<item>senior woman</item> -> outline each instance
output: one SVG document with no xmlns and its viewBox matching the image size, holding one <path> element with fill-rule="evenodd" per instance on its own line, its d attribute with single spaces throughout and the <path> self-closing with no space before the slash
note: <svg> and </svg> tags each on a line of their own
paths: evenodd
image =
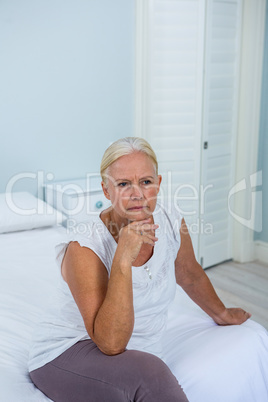
<svg viewBox="0 0 268 402">
<path fill-rule="evenodd" d="M 56 298 L 37 329 L 29 363 L 30 375 L 36 386 L 54 401 L 75 402 L 83 401 L 102 402 L 138 401 L 137 402 L 189 401 L 178 381 L 181 379 L 175 377 L 164 361 L 165 336 L 168 308 L 175 295 L 176 282 L 218 325 L 241 324 L 250 317 L 250 313 L 238 308 L 227 309 L 216 294 L 207 276 L 195 258 L 190 237 L 185 223 L 178 212 L 167 213 L 156 201 L 161 182 L 155 154 L 149 144 L 143 138 L 127 137 L 114 142 L 105 152 L 101 164 L 102 186 L 105 197 L 111 201 L 111 206 L 96 217 L 90 218 L 89 231 L 83 235 L 75 234 L 57 246 L 57 258 L 62 271 Z"/>
</svg>

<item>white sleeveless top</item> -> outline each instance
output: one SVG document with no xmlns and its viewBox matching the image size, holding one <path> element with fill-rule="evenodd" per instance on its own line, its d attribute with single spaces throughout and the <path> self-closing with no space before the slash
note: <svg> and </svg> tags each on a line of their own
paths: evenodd
<svg viewBox="0 0 268 402">
<path fill-rule="evenodd" d="M 168 214 L 158 203 L 153 214 L 154 220 L 159 226 L 156 232 L 157 241 L 151 258 L 143 265 L 139 267 L 132 267 L 133 295 L 135 322 L 132 335 L 126 349 L 135 349 L 152 353 L 163 359 L 162 348 L 163 337 L 166 323 L 168 306 L 175 296 L 176 285 L 174 263 L 180 244 L 180 236 L 179 231 L 181 223 L 181 217 L 179 212 Z M 29 371 L 36 369 L 51 361 L 77 342 L 81 340 L 90 339 L 86 329 L 81 315 L 66 282 L 60 275 L 56 293 L 33 336 L 33 344 L 30 352 Z M 56 258 L 60 268 L 62 260 L 70 241 L 77 241 L 82 246 L 92 249 L 99 257 L 105 266 L 109 276 L 117 244 L 105 225 L 99 216 L 94 216 L 83 228 L 87 228 L 83 234 L 73 233 L 67 236 L 62 243 L 56 246 Z"/>
</svg>

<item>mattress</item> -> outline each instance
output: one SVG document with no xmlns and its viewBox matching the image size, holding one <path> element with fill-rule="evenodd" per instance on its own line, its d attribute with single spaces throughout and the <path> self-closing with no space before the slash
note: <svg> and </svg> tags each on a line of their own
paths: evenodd
<svg viewBox="0 0 268 402">
<path fill-rule="evenodd" d="M 59 273 L 55 260 L 54 245 L 59 242 L 66 230 L 62 227 L 51 227 L 47 228 L 37 229 L 9 233 L 0 235 L 0 308 L 1 312 L 0 329 L 0 400 L 4 402 L 15 402 L 19 401 L 32 402 L 41 402 L 50 400 L 32 384 L 28 371 L 28 356 L 33 329 L 45 308 L 48 299 L 54 290 L 54 280 Z"/>
<path fill-rule="evenodd" d="M 268 333 L 263 327 L 251 320 L 239 326 L 220 327 L 205 313 L 177 286 L 176 297 L 170 308 L 164 347 L 167 363 L 179 380 L 190 402 L 268 402 Z M 54 285 L 60 273 L 55 261 L 54 245 L 61 241 L 66 229 L 62 227 L 50 227 L 0 235 L 1 250 L 0 255 L 0 307 L 1 311 L 0 330 L 0 401 L 9 402 L 41 402 L 50 400 L 32 384 L 28 373 L 28 356 L 33 330 L 55 289 Z"/>
</svg>

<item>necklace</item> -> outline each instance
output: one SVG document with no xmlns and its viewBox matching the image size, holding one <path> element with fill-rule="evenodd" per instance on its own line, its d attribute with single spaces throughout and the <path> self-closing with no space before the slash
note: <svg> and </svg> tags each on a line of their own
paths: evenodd
<svg viewBox="0 0 268 402">
<path fill-rule="evenodd" d="M 149 279 L 152 279 L 152 274 L 148 266 L 146 264 L 144 268 L 147 273 L 149 277 Z"/>
</svg>

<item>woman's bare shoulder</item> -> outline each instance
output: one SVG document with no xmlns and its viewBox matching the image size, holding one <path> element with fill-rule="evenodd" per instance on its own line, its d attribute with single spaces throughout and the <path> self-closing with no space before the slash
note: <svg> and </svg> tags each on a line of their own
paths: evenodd
<svg viewBox="0 0 268 402">
<path fill-rule="evenodd" d="M 74 275 L 70 275 L 75 273 L 80 276 L 81 275 L 94 275 L 94 271 L 98 276 L 100 275 L 107 279 L 108 276 L 106 268 L 101 260 L 97 254 L 91 249 L 87 247 L 81 246 L 78 241 L 71 241 L 68 246 L 65 255 L 63 259 L 61 269 L 63 278 L 68 284 L 68 277 L 69 279 Z"/>
</svg>

